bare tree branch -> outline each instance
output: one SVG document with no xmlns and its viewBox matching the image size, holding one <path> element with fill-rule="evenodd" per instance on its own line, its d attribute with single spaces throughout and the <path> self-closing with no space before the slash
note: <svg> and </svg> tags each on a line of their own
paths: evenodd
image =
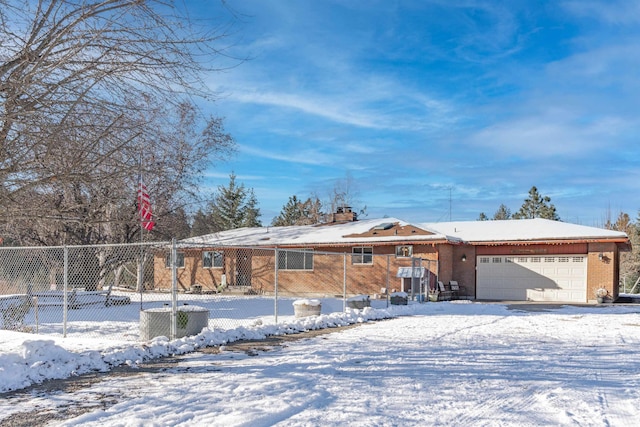
<svg viewBox="0 0 640 427">
<path fill-rule="evenodd" d="M 0 201 L 0 219 L 5 225 L 5 233 L 21 240 L 53 243 L 127 241 L 135 237 L 135 187 L 142 152 L 145 179 L 158 196 L 156 215 L 172 211 L 193 201 L 202 171 L 213 161 L 225 159 L 234 149 L 233 139 L 225 132 L 220 118 L 205 118 L 194 105 L 192 97 L 213 97 L 202 80 L 205 73 L 215 70 L 211 63 L 199 61 L 224 55 L 220 44 L 226 37 L 226 30 L 199 29 L 172 1 L 133 0 L 40 0 L 36 2 L 0 0 Z"/>
</svg>

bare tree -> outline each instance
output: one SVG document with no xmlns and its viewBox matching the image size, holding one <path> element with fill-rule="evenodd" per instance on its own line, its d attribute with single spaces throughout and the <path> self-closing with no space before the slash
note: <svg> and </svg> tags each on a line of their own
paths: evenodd
<svg viewBox="0 0 640 427">
<path fill-rule="evenodd" d="M 156 215 L 173 212 L 193 199 L 200 174 L 211 161 L 224 158 L 233 151 L 233 139 L 224 132 L 221 119 L 203 116 L 195 106 L 193 96 L 211 96 L 201 77 L 215 68 L 209 61 L 222 56 L 217 46 L 226 34 L 224 27 L 214 33 L 196 27 L 181 10 L 170 1 L 110 0 L 42 0 L 36 1 L 0 0 L 0 179 L 0 218 L 5 226 L 5 234 L 25 243 L 92 243 L 110 241 L 124 242 L 133 240 L 138 232 L 134 202 L 137 176 L 141 168 L 151 192 L 155 193 Z M 170 233 L 159 226 L 158 233 Z"/>
<path fill-rule="evenodd" d="M 356 205 L 360 205 L 359 192 L 357 184 L 351 173 L 347 172 L 344 178 L 336 180 L 334 186 L 329 195 L 329 202 L 326 204 L 331 207 L 331 213 L 336 212 L 338 208 L 350 207 L 361 217 L 366 216 L 366 205 L 359 209 L 355 209 Z"/>
</svg>

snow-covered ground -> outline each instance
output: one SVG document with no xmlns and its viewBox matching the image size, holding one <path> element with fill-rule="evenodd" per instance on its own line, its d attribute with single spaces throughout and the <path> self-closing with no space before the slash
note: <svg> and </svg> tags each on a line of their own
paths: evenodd
<svg viewBox="0 0 640 427">
<path fill-rule="evenodd" d="M 601 426 L 636 425 L 640 412 L 640 305 L 621 306 L 561 307 L 541 311 L 521 310 L 501 304 L 486 304 L 460 301 L 352 310 L 303 319 L 283 317 L 278 325 L 255 319 L 252 325 L 206 331 L 197 336 L 169 342 L 161 337 L 145 344 L 107 340 L 0 332 L 0 390 L 19 388 L 38 381 L 96 370 L 107 370 L 120 363 L 133 365 L 148 358 L 183 352 L 182 362 L 161 372 L 112 377 L 72 394 L 56 393 L 35 394 L 28 399 L 10 398 L 0 401 L 0 422 L 15 413 L 83 405 L 105 395 L 113 399 L 111 407 L 97 406 L 86 413 L 55 425 L 146 426 L 181 426 L 361 425 L 366 426 L 419 425 L 476 425 L 515 426 L 566 425 Z M 226 350 L 214 355 L 191 351 L 201 346 L 317 328 L 341 325 L 355 322 L 364 323 L 356 328 L 294 342 L 285 347 L 250 355 Z M 366 320 L 387 317 L 394 319 L 372 323 Z"/>
</svg>

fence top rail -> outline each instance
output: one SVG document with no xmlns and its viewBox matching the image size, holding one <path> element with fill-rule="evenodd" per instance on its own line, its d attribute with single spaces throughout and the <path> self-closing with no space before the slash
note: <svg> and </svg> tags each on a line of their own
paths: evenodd
<svg viewBox="0 0 640 427">
<path fill-rule="evenodd" d="M 102 244 L 76 245 L 48 246 L 0 246 L 0 251 L 5 250 L 39 250 L 68 249 L 86 248 L 93 247 L 97 248 L 106 247 L 138 247 L 161 246 L 170 245 L 171 242 L 155 242 L 142 242 Z"/>
</svg>

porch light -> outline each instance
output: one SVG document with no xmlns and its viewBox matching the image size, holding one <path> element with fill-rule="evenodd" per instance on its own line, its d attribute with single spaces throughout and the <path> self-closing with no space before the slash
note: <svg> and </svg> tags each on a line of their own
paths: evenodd
<svg viewBox="0 0 640 427">
<path fill-rule="evenodd" d="M 604 257 L 603 253 L 599 253 L 598 258 L 601 262 L 604 258 Z"/>
<path fill-rule="evenodd" d="M 466 254 L 463 254 L 461 258 L 462 263 L 463 262 L 466 262 L 467 259 Z"/>
</svg>

